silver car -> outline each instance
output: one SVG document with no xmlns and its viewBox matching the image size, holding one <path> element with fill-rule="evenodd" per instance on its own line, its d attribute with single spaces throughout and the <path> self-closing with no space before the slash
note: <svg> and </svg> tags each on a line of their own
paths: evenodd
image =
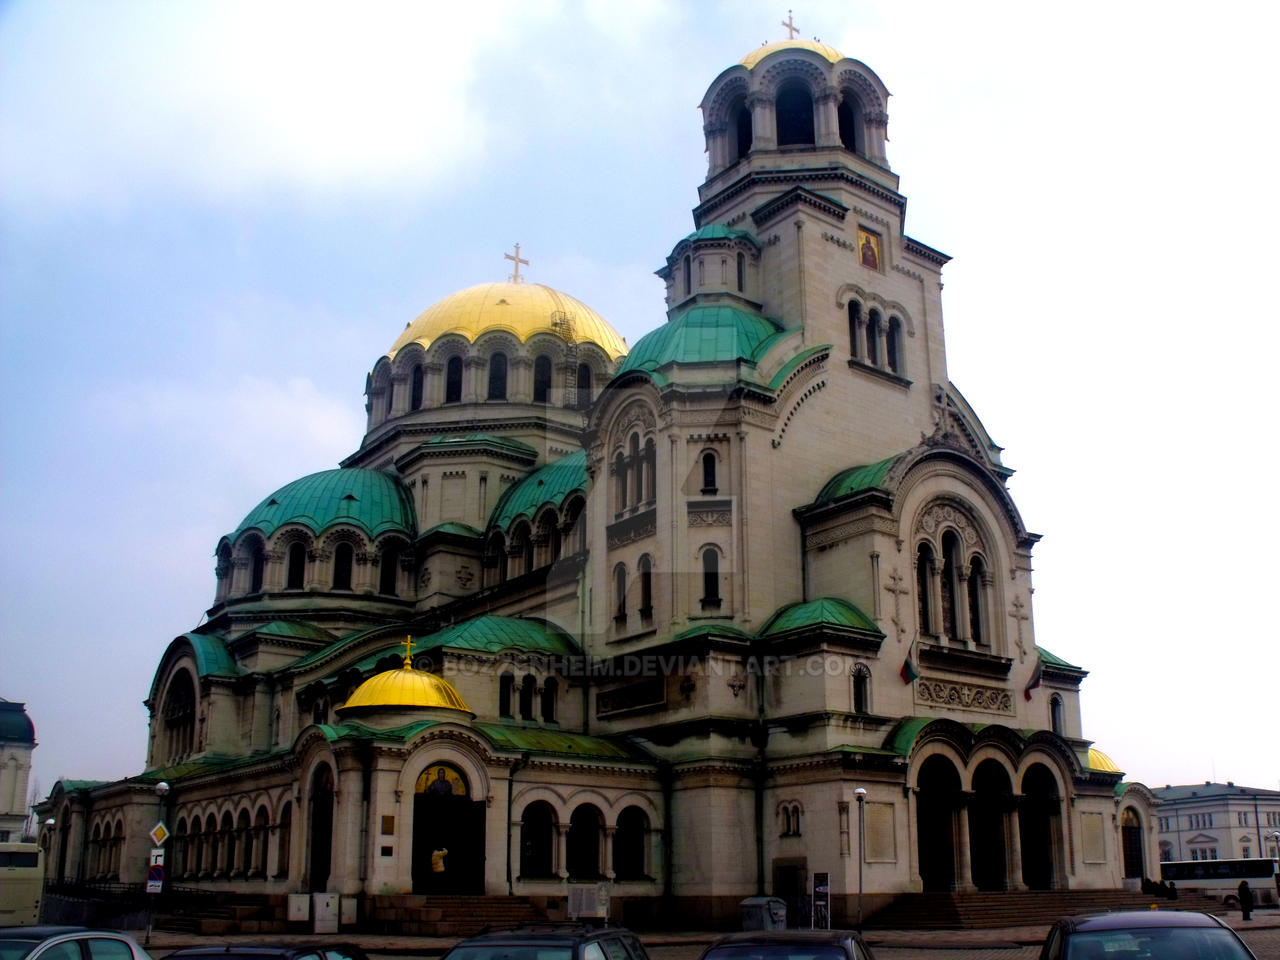
<svg viewBox="0 0 1280 960">
<path fill-rule="evenodd" d="M 150 955 L 129 936 L 118 931 L 89 929 L 84 927 L 44 925 L 0 928 L 0 960 L 151 960 Z"/>
</svg>

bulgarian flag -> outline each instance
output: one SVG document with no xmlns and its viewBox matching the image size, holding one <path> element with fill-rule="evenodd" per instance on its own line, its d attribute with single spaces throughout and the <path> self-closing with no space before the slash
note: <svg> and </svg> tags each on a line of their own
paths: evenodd
<svg viewBox="0 0 1280 960">
<path fill-rule="evenodd" d="M 904 684 L 910 684 L 916 680 L 920 675 L 916 665 L 912 657 L 912 648 L 914 645 L 914 639 L 908 649 L 907 655 L 900 670 L 900 676 Z"/>
<path fill-rule="evenodd" d="M 1032 691 L 1041 685 L 1042 675 L 1042 662 L 1037 654 L 1035 666 L 1033 672 L 1027 685 L 1024 690 L 1024 698 L 1029 702 L 1032 698 Z"/>
</svg>

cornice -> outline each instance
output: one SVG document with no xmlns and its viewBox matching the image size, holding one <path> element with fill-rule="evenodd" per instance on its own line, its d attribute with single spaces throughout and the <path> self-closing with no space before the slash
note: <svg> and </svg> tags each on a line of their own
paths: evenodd
<svg viewBox="0 0 1280 960">
<path fill-rule="evenodd" d="M 820 168 L 804 168 L 784 171 L 750 172 L 694 208 L 693 213 L 695 224 L 699 229 L 716 210 L 753 188 L 775 186 L 782 183 L 793 184 L 835 182 L 863 192 L 889 204 L 897 209 L 900 219 L 905 213 L 906 199 L 900 194 L 880 185 L 860 174 L 854 174 L 846 170 L 824 167 Z"/>
</svg>

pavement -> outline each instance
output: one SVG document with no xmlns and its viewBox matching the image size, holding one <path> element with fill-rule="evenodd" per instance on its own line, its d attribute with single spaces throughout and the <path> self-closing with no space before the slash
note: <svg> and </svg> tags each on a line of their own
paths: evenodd
<svg viewBox="0 0 1280 960">
<path fill-rule="evenodd" d="M 936 951 L 945 951 L 946 960 L 977 960 L 990 956 L 1011 960 L 1035 957 L 1049 924 L 997 928 L 950 930 L 867 930 L 863 937 L 884 960 L 910 960 L 922 951 L 936 958 Z M 357 944 L 368 954 L 407 957 L 435 957 L 445 952 L 458 941 L 459 937 L 428 937 L 379 934 L 343 933 L 329 936 L 332 941 Z M 240 935 L 209 937 L 177 932 L 153 931 L 147 950 L 158 960 L 171 951 L 184 947 L 267 942 L 278 945 L 313 943 L 324 940 L 325 936 L 298 934 Z M 1280 960 L 1280 909 L 1255 910 L 1252 920 L 1245 922 L 1238 913 L 1222 917 L 1250 946 L 1261 960 Z M 689 931 L 639 934 L 654 960 L 696 960 L 702 947 L 721 936 L 723 932 Z"/>
</svg>

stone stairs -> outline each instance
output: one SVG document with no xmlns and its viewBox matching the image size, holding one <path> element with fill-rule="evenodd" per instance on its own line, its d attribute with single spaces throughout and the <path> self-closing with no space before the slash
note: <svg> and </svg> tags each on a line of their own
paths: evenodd
<svg viewBox="0 0 1280 960">
<path fill-rule="evenodd" d="M 521 896 L 431 896 L 387 895 L 372 897 L 365 926 L 372 932 L 422 936 L 464 936 L 472 934 L 487 926 L 515 925 L 546 920 L 546 915 L 529 898 Z"/>
<path fill-rule="evenodd" d="M 946 929 L 987 928 L 1048 923 L 1062 916 L 1120 910 L 1147 910 L 1154 902 L 1161 909 L 1179 909 L 1221 914 L 1226 912 L 1224 906 L 1214 898 L 1197 895 L 1181 895 L 1177 901 L 1162 900 L 1138 892 L 1122 890 L 1062 890 L 1058 891 L 1019 891 L 979 893 L 936 893 L 904 894 L 867 919 L 866 926 L 883 929 Z"/>
</svg>

